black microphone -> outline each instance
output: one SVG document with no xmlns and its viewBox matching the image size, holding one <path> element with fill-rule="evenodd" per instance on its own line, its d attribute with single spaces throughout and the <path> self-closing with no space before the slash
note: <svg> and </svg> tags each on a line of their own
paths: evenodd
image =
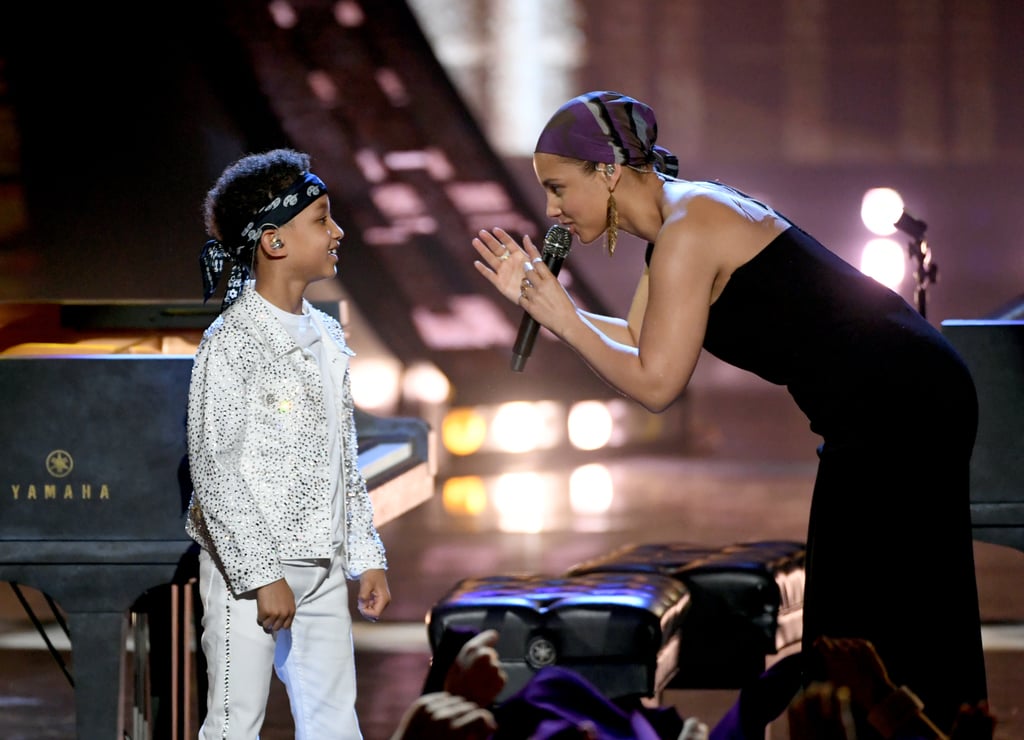
<svg viewBox="0 0 1024 740">
<path fill-rule="evenodd" d="M 572 234 L 567 228 L 557 224 L 550 227 L 545 235 L 542 254 L 542 259 L 553 275 L 557 276 L 565 259 L 569 252 L 571 246 Z M 540 325 L 529 313 L 524 313 L 514 346 L 511 367 L 513 371 L 520 372 L 524 369 L 526 361 L 531 353 Z"/>
</svg>

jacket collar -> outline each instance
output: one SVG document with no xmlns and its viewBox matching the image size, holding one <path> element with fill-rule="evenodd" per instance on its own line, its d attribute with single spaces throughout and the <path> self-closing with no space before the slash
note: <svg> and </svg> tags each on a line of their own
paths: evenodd
<svg viewBox="0 0 1024 740">
<path fill-rule="evenodd" d="M 257 330 L 263 337 L 274 356 L 279 356 L 295 350 L 297 346 L 290 335 L 268 306 L 265 300 L 256 292 L 254 281 L 249 281 L 245 285 L 240 296 L 235 303 L 239 306 L 239 310 L 249 317 Z M 303 311 L 310 311 L 311 307 L 303 298 Z"/>
</svg>

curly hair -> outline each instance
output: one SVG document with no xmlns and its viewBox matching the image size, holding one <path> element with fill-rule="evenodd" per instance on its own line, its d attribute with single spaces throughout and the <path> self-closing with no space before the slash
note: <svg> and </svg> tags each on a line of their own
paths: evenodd
<svg viewBox="0 0 1024 740">
<path fill-rule="evenodd" d="M 311 167 L 309 154 L 286 148 L 280 148 L 264 152 L 245 156 L 226 168 L 206 196 L 203 208 L 204 221 L 207 232 L 211 237 L 232 245 L 235 238 L 258 211 L 272 200 L 274 196 L 286 190 Z"/>
</svg>

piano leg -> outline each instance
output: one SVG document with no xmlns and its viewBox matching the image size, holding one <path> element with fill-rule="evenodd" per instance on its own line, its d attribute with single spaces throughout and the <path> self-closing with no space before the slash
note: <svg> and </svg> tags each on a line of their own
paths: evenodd
<svg viewBox="0 0 1024 740">
<path fill-rule="evenodd" d="M 88 680 L 75 679 L 75 697 L 77 737 L 101 740 L 121 740 L 124 736 L 124 713 L 123 688 L 125 675 L 124 650 L 128 622 L 126 612 L 68 612 L 68 619 L 72 648 L 73 675 L 88 676 Z"/>
<path fill-rule="evenodd" d="M 131 709 L 131 740 L 187 740 L 195 735 L 192 725 L 193 710 L 189 682 L 194 672 L 191 654 L 194 580 L 184 584 L 173 583 L 147 592 L 146 597 L 134 604 L 128 616 L 134 643 L 134 703 Z M 122 675 L 122 685 L 128 676 Z M 137 612 L 135 607 L 145 607 Z M 122 714 L 125 708 L 122 698 Z"/>
<path fill-rule="evenodd" d="M 196 735 L 195 721 L 205 715 L 205 664 L 193 654 L 193 645 L 199 643 L 193 634 L 202 617 L 196 611 L 197 599 L 195 595 L 197 580 L 191 579 L 185 583 L 174 583 L 147 592 L 145 602 L 138 602 L 132 607 L 145 610 L 150 636 L 149 650 L 143 662 L 148 664 L 151 690 L 151 716 L 147 718 L 153 740 L 188 740 Z M 193 699 L 193 684 L 198 685 L 198 705 Z M 140 655 L 136 645 L 136 656 Z"/>
</svg>

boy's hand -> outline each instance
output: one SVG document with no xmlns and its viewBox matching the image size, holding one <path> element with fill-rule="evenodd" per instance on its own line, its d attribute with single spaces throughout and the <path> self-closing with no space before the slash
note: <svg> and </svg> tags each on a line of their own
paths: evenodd
<svg viewBox="0 0 1024 740">
<path fill-rule="evenodd" d="M 290 628 L 295 614 L 296 608 L 293 591 L 283 578 L 256 589 L 257 609 L 257 619 L 259 624 L 268 635 L 277 630 Z"/>
<path fill-rule="evenodd" d="M 359 579 L 359 590 L 357 602 L 358 608 L 362 616 L 369 621 L 377 621 L 390 602 L 391 598 L 385 571 L 381 569 L 371 569 L 364 572 Z"/>
</svg>

